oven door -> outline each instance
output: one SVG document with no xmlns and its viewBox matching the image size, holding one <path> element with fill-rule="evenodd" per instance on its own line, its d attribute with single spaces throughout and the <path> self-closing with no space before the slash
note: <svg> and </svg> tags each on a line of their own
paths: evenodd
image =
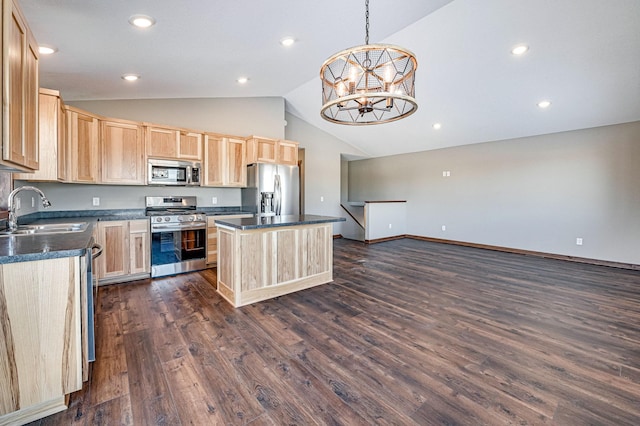
<svg viewBox="0 0 640 426">
<path fill-rule="evenodd" d="M 207 235 L 206 226 L 205 224 L 182 228 L 168 227 L 164 228 L 160 227 L 152 228 L 151 239 L 151 264 L 152 268 L 151 275 L 155 277 L 199 270 L 206 268 L 206 243 Z"/>
</svg>

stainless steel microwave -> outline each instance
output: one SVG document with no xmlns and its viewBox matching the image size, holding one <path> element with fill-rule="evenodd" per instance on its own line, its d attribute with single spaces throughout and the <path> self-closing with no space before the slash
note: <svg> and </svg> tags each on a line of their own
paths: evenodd
<svg viewBox="0 0 640 426">
<path fill-rule="evenodd" d="M 201 164 L 197 162 L 181 161 L 175 160 L 148 159 L 148 184 L 153 185 L 193 186 L 200 186 L 200 178 Z"/>
</svg>

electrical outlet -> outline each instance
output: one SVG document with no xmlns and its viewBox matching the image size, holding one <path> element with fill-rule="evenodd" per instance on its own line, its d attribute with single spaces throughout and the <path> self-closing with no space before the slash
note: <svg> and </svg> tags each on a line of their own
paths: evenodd
<svg viewBox="0 0 640 426">
<path fill-rule="evenodd" d="M 321 203 L 322 202 L 324 202 L 324 198 L 322 195 L 320 198 Z"/>
<path fill-rule="evenodd" d="M 218 203 L 217 197 L 212 197 L 212 204 L 214 204 L 214 205 Z"/>
<path fill-rule="evenodd" d="M 449 171 L 443 171 L 442 174 L 443 177 L 449 177 L 451 176 L 451 172 Z"/>
<path fill-rule="evenodd" d="M 446 225 L 442 225 L 441 228 L 442 231 L 446 231 Z"/>
<path fill-rule="evenodd" d="M 35 198 L 33 197 L 31 197 L 31 207 L 34 208 L 35 206 Z"/>
<path fill-rule="evenodd" d="M 583 238 L 578 237 L 577 239 L 576 237 L 576 245 L 583 245 Z"/>
<path fill-rule="evenodd" d="M 391 223 L 388 225 L 389 229 L 392 229 L 392 224 Z"/>
<path fill-rule="evenodd" d="M 92 201 L 92 205 L 95 206 L 99 206 L 100 204 L 100 198 L 98 197 L 93 197 Z"/>
</svg>

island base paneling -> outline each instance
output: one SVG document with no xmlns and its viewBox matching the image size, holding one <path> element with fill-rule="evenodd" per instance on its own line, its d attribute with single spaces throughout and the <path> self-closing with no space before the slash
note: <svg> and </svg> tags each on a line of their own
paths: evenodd
<svg viewBox="0 0 640 426">
<path fill-rule="evenodd" d="M 23 424 L 67 408 L 63 396 L 82 388 L 81 297 L 80 258 L 72 257 L 0 265 L 0 364 L 0 425 L 11 424 Z"/>
<path fill-rule="evenodd" d="M 242 230 L 218 226 L 218 292 L 235 307 L 241 306 L 279 296 L 332 281 L 332 252 L 333 248 L 332 227 L 330 223 L 260 229 Z"/>
</svg>

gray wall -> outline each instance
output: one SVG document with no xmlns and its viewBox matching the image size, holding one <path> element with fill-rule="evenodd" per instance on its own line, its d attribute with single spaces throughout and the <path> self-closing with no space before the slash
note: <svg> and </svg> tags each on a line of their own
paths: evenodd
<svg viewBox="0 0 640 426">
<path fill-rule="evenodd" d="M 364 155 L 360 151 L 344 142 L 296 117 L 287 113 L 286 139 L 300 142 L 300 148 L 305 148 L 306 152 L 305 173 L 305 213 L 342 217 L 347 215 L 340 208 L 341 194 L 341 154 Z M 342 234 L 342 223 L 334 223 L 333 228 L 333 234 Z"/>
<path fill-rule="evenodd" d="M 239 136 L 243 137 L 255 135 L 279 139 L 284 138 L 284 99 L 280 97 L 262 97 L 260 98 L 203 98 L 181 99 L 119 100 L 89 101 L 68 102 L 68 104 L 107 117 L 149 122 L 159 124 L 183 127 L 196 130 L 214 132 Z"/>
<path fill-rule="evenodd" d="M 407 233 L 416 235 L 627 263 L 640 264 L 640 122 L 539 136 L 349 162 L 349 200 L 407 199 Z M 576 245 L 576 238 L 583 238 L 583 246 Z M 442 171 L 450 171 L 451 177 L 442 177 Z"/>
</svg>

